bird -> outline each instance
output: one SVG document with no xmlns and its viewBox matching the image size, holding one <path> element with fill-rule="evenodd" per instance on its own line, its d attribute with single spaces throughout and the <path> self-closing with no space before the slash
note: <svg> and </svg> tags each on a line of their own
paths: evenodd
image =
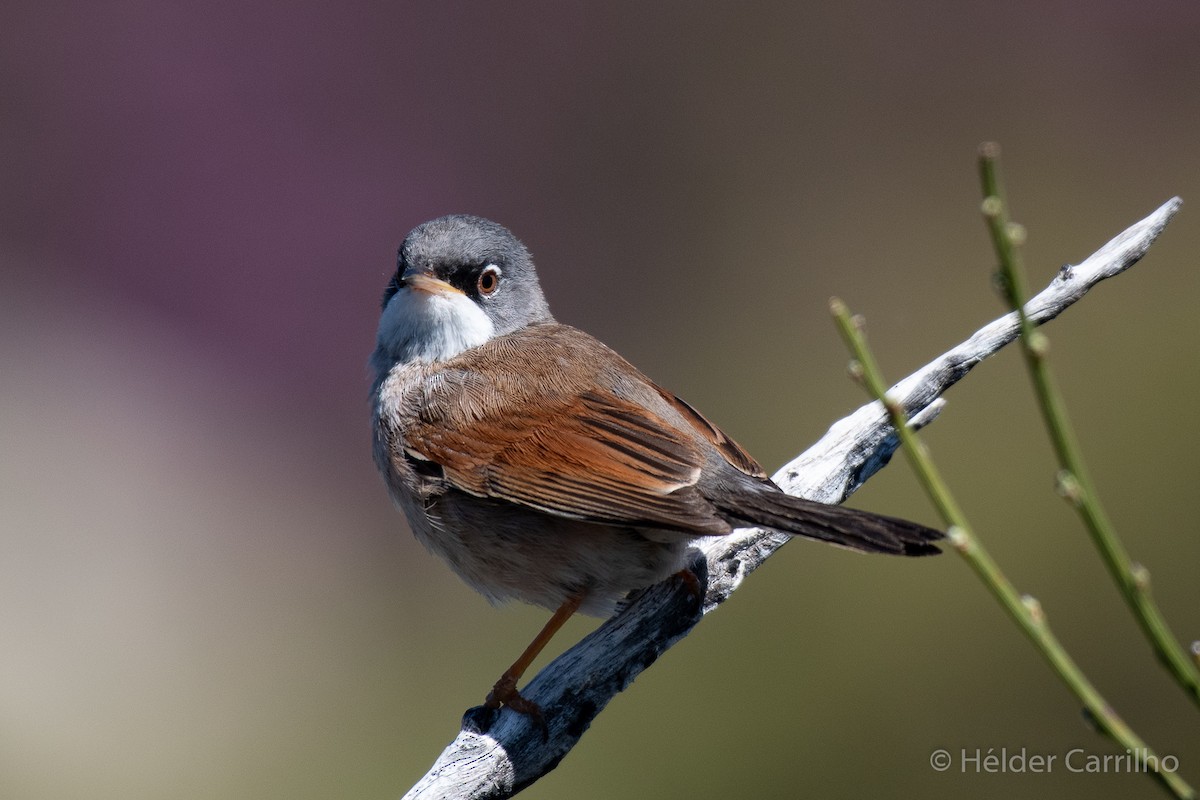
<svg viewBox="0 0 1200 800">
<path fill-rule="evenodd" d="M 794 497 L 783 492 L 749 453 L 687 403 L 661 387 L 599 340 L 552 317 L 529 250 L 505 226 L 475 215 L 455 214 L 421 223 L 406 236 L 398 251 L 397 266 L 383 294 L 375 347 L 370 359 L 374 459 L 394 503 L 404 514 L 415 537 L 468 584 L 495 604 L 517 599 L 553 611 L 552 618 L 488 693 L 484 705 L 492 710 L 504 707 L 540 718 L 539 706 L 519 694 L 519 679 L 562 624 L 575 613 L 609 616 L 630 593 L 678 574 L 694 593 L 700 590 L 686 564 L 697 541 L 748 527 L 759 527 L 861 551 L 907 556 L 935 555 L 942 532 L 905 520 Z"/>
</svg>

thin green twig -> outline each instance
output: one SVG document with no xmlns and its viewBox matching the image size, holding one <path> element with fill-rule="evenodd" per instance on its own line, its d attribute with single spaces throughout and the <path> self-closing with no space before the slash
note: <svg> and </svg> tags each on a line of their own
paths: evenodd
<svg viewBox="0 0 1200 800">
<path fill-rule="evenodd" d="M 1124 750 L 1146 754 L 1147 772 L 1177 798 L 1195 798 L 1195 792 L 1178 774 L 1159 769 L 1160 759 L 1115 712 L 1086 677 L 1052 632 L 1040 604 L 1036 599 L 1018 592 L 972 531 L 966 518 L 932 461 L 924 444 L 908 426 L 901 406 L 887 396 L 885 384 L 873 357 L 867 347 L 860 320 L 852 318 L 844 303 L 835 297 L 831 302 L 831 309 L 842 335 L 854 355 L 853 371 L 873 396 L 882 402 L 901 441 L 904 450 L 920 481 L 949 527 L 948 539 L 1069 688 L 1081 701 L 1088 716 L 1100 730 Z"/>
<path fill-rule="evenodd" d="M 1104 509 L 1086 469 L 1082 454 L 1072 430 L 1063 399 L 1055 386 L 1047 364 L 1048 341 L 1044 333 L 1036 330 L 1024 312 L 1024 272 L 1019 249 L 1024 237 L 1022 229 L 1010 222 L 998 172 L 999 147 L 992 142 L 980 146 L 979 167 L 984 199 L 982 208 L 999 262 L 999 281 L 1007 302 L 1019 315 L 1022 349 L 1045 423 L 1059 462 L 1058 485 L 1062 494 L 1075 508 L 1081 517 L 1108 570 L 1159 660 L 1195 703 L 1200 707 L 1200 671 L 1171 631 L 1151 595 L 1149 572 L 1145 567 L 1131 560 Z"/>
</svg>

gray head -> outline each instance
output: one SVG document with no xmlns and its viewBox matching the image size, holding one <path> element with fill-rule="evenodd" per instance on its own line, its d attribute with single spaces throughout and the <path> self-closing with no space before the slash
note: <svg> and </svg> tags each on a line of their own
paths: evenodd
<svg viewBox="0 0 1200 800">
<path fill-rule="evenodd" d="M 553 321 L 528 251 L 507 228 L 486 219 L 468 215 L 450 215 L 421 224 L 408 234 L 399 250 L 397 270 L 386 288 L 373 363 L 377 369 L 388 369 L 394 363 L 416 360 L 442 361 L 490 339 L 535 324 Z"/>
</svg>

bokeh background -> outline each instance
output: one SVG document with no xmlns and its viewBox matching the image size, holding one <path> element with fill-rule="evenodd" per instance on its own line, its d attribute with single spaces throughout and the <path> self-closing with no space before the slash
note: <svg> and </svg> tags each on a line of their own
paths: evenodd
<svg viewBox="0 0 1200 800">
<path fill-rule="evenodd" d="M 1192 3 L 560 3 L 11 2 L 0 34 L 0 798 L 394 798 L 411 786 L 546 616 L 533 608 L 491 609 L 410 539 L 370 463 L 366 368 L 382 289 L 406 230 L 429 217 L 466 210 L 503 221 L 532 248 L 556 315 L 599 336 L 720 424 L 774 469 L 863 401 L 825 307 L 834 293 L 868 316 L 874 346 L 891 377 L 906 374 L 1001 312 L 989 282 L 993 263 L 978 212 L 975 145 L 1000 140 L 1014 215 L 1028 226 L 1031 285 L 1038 286 L 1173 195 L 1200 201 L 1200 7 Z M 1077 705 L 955 555 L 914 564 L 795 542 L 610 706 L 572 754 L 525 797 L 1156 797 L 1159 790 L 1142 775 L 1072 775 L 1060 767 L 1066 751 L 1114 752 L 1083 723 Z M 1197 433 L 1200 215 L 1189 204 L 1139 267 L 1100 288 L 1050 327 L 1055 368 L 1109 509 L 1181 639 L 1200 638 Z M 1053 492 L 1053 465 L 1016 351 L 985 363 L 959 387 L 926 438 L 983 536 L 1019 587 L 1041 599 L 1059 636 L 1119 712 L 1194 783 L 1200 782 L 1198 713 L 1157 666 L 1071 513 Z M 860 506 L 938 522 L 900 461 L 852 498 Z M 1058 754 L 1052 774 L 962 774 L 960 753 Z M 956 754 L 947 774 L 929 768 L 935 748 Z M 561 649 L 595 625 L 580 619 L 554 645 Z"/>
</svg>

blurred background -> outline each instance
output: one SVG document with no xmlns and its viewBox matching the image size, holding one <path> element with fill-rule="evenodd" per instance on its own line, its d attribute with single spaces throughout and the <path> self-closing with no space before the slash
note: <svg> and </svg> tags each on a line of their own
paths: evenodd
<svg viewBox="0 0 1200 800">
<path fill-rule="evenodd" d="M 785 3 L 102 3 L 8 3 L 0 49 L 0 798 L 396 798 L 417 780 L 547 616 L 537 608 L 490 608 L 412 540 L 370 462 L 367 366 L 381 293 L 407 230 L 450 211 L 488 215 L 513 229 L 533 251 L 556 316 L 598 336 L 715 420 L 773 471 L 863 401 L 825 307 L 833 293 L 867 316 L 875 350 L 893 379 L 907 374 L 999 314 L 973 159 L 979 141 L 1000 140 L 1013 215 L 1027 226 L 1030 285 L 1036 288 L 1175 194 L 1200 202 L 1196 141 L 1200 114 L 1200 8 L 1193 3 Z M 1116 752 L 1086 726 L 1073 699 L 955 554 L 918 563 L 867 557 L 799 541 L 781 551 L 727 604 L 613 702 L 570 756 L 524 797 L 1157 797 L 1144 775 L 1073 775 L 1061 767 L 1067 751 Z M 1158 600 L 1181 640 L 1200 638 L 1196 431 L 1200 213 L 1187 204 L 1148 257 L 1048 326 L 1055 369 L 1098 484 L 1133 556 L 1150 567 Z M 1158 667 L 1071 512 L 1053 492 L 1054 467 L 1016 350 L 989 360 L 959 386 L 926 438 L 981 535 L 1021 590 L 1039 597 L 1063 642 L 1118 711 L 1195 785 L 1200 782 L 1198 713 Z M 855 505 L 938 524 L 900 460 L 851 499 Z M 961 751 L 1058 755 L 1059 768 L 1046 774 L 962 774 Z M 550 646 L 557 653 L 596 624 L 582 619 Z M 946 774 L 928 765 L 937 747 L 956 758 Z"/>
</svg>

